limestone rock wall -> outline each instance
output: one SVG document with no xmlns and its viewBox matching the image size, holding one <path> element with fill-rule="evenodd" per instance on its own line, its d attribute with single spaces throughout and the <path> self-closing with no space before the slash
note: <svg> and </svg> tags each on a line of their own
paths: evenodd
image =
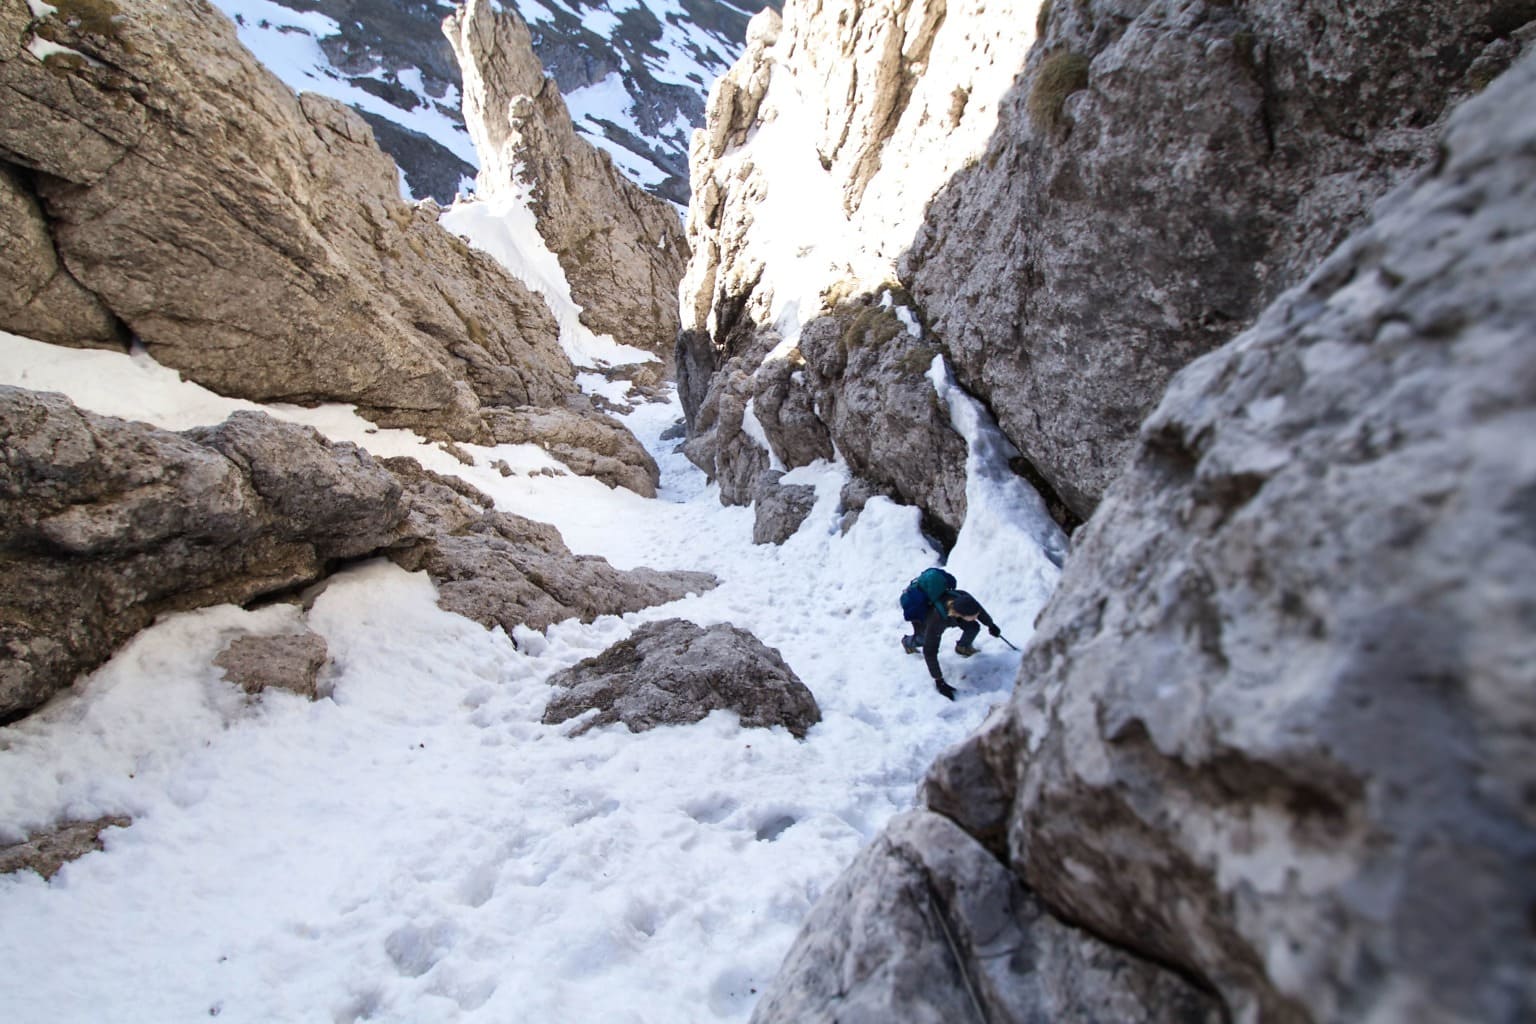
<svg viewBox="0 0 1536 1024">
<path fill-rule="evenodd" d="M 437 227 L 432 207 L 416 208 L 399 201 L 395 171 L 360 116 L 327 99 L 294 96 L 239 45 L 232 23 L 204 2 L 104 1 L 55 5 L 39 17 L 24 2 L 0 4 L 0 209 L 5 237 L 29 240 L 28 274 L 0 294 L 0 327 L 56 340 L 118 345 L 129 332 L 159 361 L 220 393 L 261 401 L 352 402 L 377 421 L 462 439 L 484 436 L 481 405 L 559 404 L 574 388 L 572 367 L 557 344 L 555 322 L 542 301 L 493 262 Z"/>
<path fill-rule="evenodd" d="M 1536 6 L 1525 0 L 1353 4 L 1184 0 L 1096 0 L 960 5 L 881 0 L 831 8 L 809 0 L 755 18 L 745 55 L 717 85 L 692 155 L 693 191 L 678 363 L 696 460 L 723 481 L 748 476 L 734 468 L 765 459 L 746 450 L 751 438 L 709 437 L 709 389 L 745 393 L 761 352 L 814 363 L 802 340 L 817 319 L 889 290 L 904 292 L 924 344 L 942 352 L 961 385 L 982 400 L 1023 455 L 1020 467 L 1069 526 L 1090 514 L 1173 372 L 1241 331 L 1365 215 L 1374 201 L 1434 156 L 1436 132 L 1449 105 L 1481 88 L 1519 53 Z M 952 528 L 964 510 L 942 504 L 953 483 L 928 494 L 895 480 L 897 467 L 885 464 L 866 481 Z M 839 451 L 868 447 L 862 418 L 825 426 Z M 939 408 L 925 426 L 930 450 L 960 443 Z M 891 359 L 855 368 L 875 393 L 895 383 Z M 810 238 L 785 233 L 785 222 L 819 226 Z M 801 404 L 821 408 L 832 393 L 811 389 Z M 771 444 L 781 426 L 753 407 Z"/>
<path fill-rule="evenodd" d="M 509 7 L 499 10 L 488 0 L 467 0 L 443 24 L 463 72 L 463 113 L 483 163 L 477 187 L 486 198 L 506 195 L 529 201 L 540 234 L 559 261 L 585 324 L 597 333 L 670 359 L 678 328 L 677 289 L 689 253 L 679 217 L 669 203 L 642 190 L 613 165 L 611 157 L 577 135 L 556 83 L 544 75 L 525 22 Z"/>
<path fill-rule="evenodd" d="M 1086 517 L 1123 464 L 1139 425 L 1176 369 L 1228 340 L 1360 222 L 1375 200 L 1434 155 L 1436 130 L 1451 102 L 1474 92 L 1519 49 L 1512 33 L 1536 14 L 1531 2 L 1285 2 L 1215 3 L 1204 0 L 1095 0 L 1046 5 L 1042 33 L 1001 108 L 999 130 L 981 159 L 957 175 L 931 206 L 900 273 L 955 363 L 957 375 L 995 411 L 1004 430 L 1067 504 Z"/>
<path fill-rule="evenodd" d="M 1237 338 L 1180 371 L 1136 437 L 1130 461 L 1083 530 L 1024 656 L 1013 695 L 976 736 L 940 758 L 923 786 L 923 804 L 965 832 L 964 842 L 898 821 L 816 910 L 756 1022 L 853 1019 L 910 978 L 950 971 L 945 999 L 958 1000 L 953 950 L 1031 919 L 1020 903 L 935 901 L 911 876 L 958 847 L 988 851 L 1051 916 L 1219 996 L 1225 1018 L 1238 1022 L 1527 1021 L 1536 1011 L 1536 952 L 1530 932 L 1536 884 L 1536 544 L 1531 528 L 1536 479 L 1536 260 L 1536 56 L 1524 60 L 1457 112 L 1436 139 L 1437 161 L 1379 204 L 1371 220 Z M 1038 985 L 1039 958 L 1026 957 L 987 979 L 979 1019 L 1039 1019 L 1014 1010 Z M 928 900 L 939 905 L 949 929 L 903 927 Z M 1049 1019 L 1103 1019 L 1085 1002 Z M 878 978 L 851 968 L 878 962 Z"/>
</svg>

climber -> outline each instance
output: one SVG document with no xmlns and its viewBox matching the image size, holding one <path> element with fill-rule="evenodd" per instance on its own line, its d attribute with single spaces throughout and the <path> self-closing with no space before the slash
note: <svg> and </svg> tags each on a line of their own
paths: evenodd
<svg viewBox="0 0 1536 1024">
<path fill-rule="evenodd" d="M 938 659 L 938 652 L 944 630 L 954 626 L 960 627 L 961 634 L 954 651 L 963 657 L 970 657 L 978 651 L 972 643 L 983 624 L 994 638 L 1001 635 L 1000 629 L 976 599 L 966 591 L 955 589 L 955 578 L 939 570 L 929 570 L 912 583 L 903 597 L 902 606 L 907 619 L 913 626 L 913 634 L 902 638 L 903 649 L 909 654 L 922 650 L 929 671 L 937 691 L 948 700 L 955 700 L 955 690 L 945 682 Z M 920 594 L 927 589 L 921 585 L 931 573 L 940 573 L 947 586 L 936 598 L 928 597 L 925 611 L 918 617 L 916 599 L 910 594 L 915 588 Z"/>
</svg>

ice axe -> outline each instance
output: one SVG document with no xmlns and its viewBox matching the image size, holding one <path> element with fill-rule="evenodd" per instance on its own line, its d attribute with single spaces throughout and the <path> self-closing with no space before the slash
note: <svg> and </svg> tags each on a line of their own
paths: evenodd
<svg viewBox="0 0 1536 1024">
<path fill-rule="evenodd" d="M 995 636 L 1007 645 L 1007 646 L 1016 651 L 1020 650 L 999 632 Z"/>
</svg>

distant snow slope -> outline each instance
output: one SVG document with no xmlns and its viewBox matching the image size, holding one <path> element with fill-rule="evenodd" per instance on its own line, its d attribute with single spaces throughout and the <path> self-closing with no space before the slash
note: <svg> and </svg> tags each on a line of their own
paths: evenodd
<svg viewBox="0 0 1536 1024">
<path fill-rule="evenodd" d="M 687 153 L 692 128 L 700 123 L 709 86 L 741 53 L 748 17 L 766 4 L 727 0 L 522 0 L 512 5 L 530 25 L 536 52 L 563 94 L 578 130 L 613 156 L 616 164 L 643 187 L 682 206 L 688 199 Z M 433 0 L 214 0 L 238 25 L 242 41 L 264 64 L 295 90 L 322 93 L 354 106 L 371 122 L 381 146 L 393 155 L 404 173 L 403 189 L 413 196 L 450 202 L 457 190 L 471 190 L 478 161 L 459 113 L 459 71 L 439 25 L 454 4 Z"/>
</svg>

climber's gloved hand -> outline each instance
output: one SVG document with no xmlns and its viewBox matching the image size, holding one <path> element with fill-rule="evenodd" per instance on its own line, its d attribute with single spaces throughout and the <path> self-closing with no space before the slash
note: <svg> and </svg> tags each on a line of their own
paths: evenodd
<svg viewBox="0 0 1536 1024">
<path fill-rule="evenodd" d="M 999 637 L 1001 634 L 1000 628 L 994 623 L 987 628 L 992 637 Z"/>
<path fill-rule="evenodd" d="M 934 679 L 935 687 L 938 693 L 947 699 L 953 701 L 955 698 L 955 690 L 947 684 L 941 676 Z"/>
</svg>

